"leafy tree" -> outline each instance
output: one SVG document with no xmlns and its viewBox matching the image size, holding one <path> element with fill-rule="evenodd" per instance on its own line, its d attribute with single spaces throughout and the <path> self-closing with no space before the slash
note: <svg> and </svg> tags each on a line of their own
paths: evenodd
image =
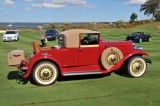
<svg viewBox="0 0 160 106">
<path fill-rule="evenodd" d="M 157 14 L 160 9 L 160 0 L 148 0 L 143 4 L 142 3 L 141 7 L 140 11 L 144 11 L 144 15 L 148 15 L 146 16 L 152 15 L 152 19 L 154 19 L 156 14 Z"/>
<path fill-rule="evenodd" d="M 138 14 L 132 13 L 132 15 L 130 17 L 130 22 L 131 24 L 134 23 L 138 16 L 136 15 Z"/>
<path fill-rule="evenodd" d="M 160 10 L 155 16 L 155 21 L 160 21 Z"/>
<path fill-rule="evenodd" d="M 65 30 L 72 29 L 73 27 L 71 23 L 63 23 L 62 28 L 63 32 Z"/>
<path fill-rule="evenodd" d="M 56 24 L 55 23 L 51 23 L 50 26 L 51 30 L 52 29 L 56 28 Z"/>
<path fill-rule="evenodd" d="M 125 22 L 123 20 L 119 20 L 116 22 L 115 23 L 116 28 L 120 28 L 125 26 Z"/>
</svg>

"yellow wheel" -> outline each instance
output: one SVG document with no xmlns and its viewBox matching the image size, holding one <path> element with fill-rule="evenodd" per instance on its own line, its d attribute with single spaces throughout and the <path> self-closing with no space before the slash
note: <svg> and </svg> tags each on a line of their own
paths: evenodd
<svg viewBox="0 0 160 106">
<path fill-rule="evenodd" d="M 114 47 L 112 47 L 105 49 L 102 53 L 101 58 L 101 62 L 103 67 L 108 70 L 110 69 L 115 65 L 123 58 L 123 54 L 122 53 L 118 48 Z"/>
<path fill-rule="evenodd" d="M 128 72 L 130 76 L 135 78 L 140 77 L 144 74 L 147 68 L 147 65 L 145 61 L 142 57 L 138 56 L 134 56 L 136 57 L 132 57 L 129 61 L 128 66 Z"/>
<path fill-rule="evenodd" d="M 56 65 L 52 63 L 47 61 L 43 61 L 43 62 L 38 63 L 35 67 L 33 71 L 33 78 L 35 82 L 39 85 L 49 85 L 54 83 L 57 79 L 59 72 L 58 74 L 58 69 Z"/>
</svg>

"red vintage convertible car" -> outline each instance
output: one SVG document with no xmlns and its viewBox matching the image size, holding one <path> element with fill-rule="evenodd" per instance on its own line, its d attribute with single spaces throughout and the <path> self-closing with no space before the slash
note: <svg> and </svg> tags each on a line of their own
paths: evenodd
<svg viewBox="0 0 160 106">
<path fill-rule="evenodd" d="M 23 50 L 14 50 L 8 53 L 8 65 L 13 66 L 15 66 L 23 72 L 22 75 L 25 79 L 29 77 L 30 76 L 32 76 L 35 82 L 39 85 L 49 85 L 54 83 L 57 79 L 59 75 L 64 76 L 82 75 L 97 74 L 103 74 L 110 73 L 117 70 L 125 65 L 127 66 L 127 70 L 130 76 L 133 77 L 138 77 L 142 76 L 145 72 L 147 68 L 147 62 L 152 62 L 148 59 L 144 59 L 142 56 L 144 55 L 149 56 L 146 52 L 142 51 L 142 49 L 140 46 L 136 47 L 129 41 L 102 41 L 100 38 L 100 32 L 96 31 L 81 29 L 71 29 L 60 33 L 58 39 L 58 41 L 59 45 L 54 47 L 41 47 L 35 42 L 33 42 L 33 49 L 34 51 L 31 57 L 32 58 L 27 59 L 25 55 Z"/>
</svg>

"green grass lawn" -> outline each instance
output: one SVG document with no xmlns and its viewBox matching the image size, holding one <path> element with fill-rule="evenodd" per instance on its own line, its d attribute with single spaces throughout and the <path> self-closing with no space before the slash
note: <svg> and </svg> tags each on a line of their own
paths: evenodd
<svg viewBox="0 0 160 106">
<path fill-rule="evenodd" d="M 144 27 L 139 27 L 127 29 L 104 29 L 98 30 L 102 33 L 101 38 L 104 40 L 125 40 L 126 36 L 130 33 L 137 31 L 141 31 L 152 34 L 152 42 L 145 42 L 140 44 L 138 43 L 135 45 L 141 45 L 146 52 L 148 52 L 153 63 L 148 65 L 148 69 L 144 76 L 140 78 L 132 78 L 119 75 L 115 74 L 116 73 L 111 73 L 111 75 L 101 76 L 103 75 L 97 75 L 81 77 L 77 76 L 73 77 L 64 77 L 58 80 L 54 85 L 42 87 L 43 86 L 38 86 L 29 82 L 26 84 L 18 84 L 15 79 L 9 80 L 7 77 L 9 72 L 13 71 L 17 71 L 16 68 L 10 67 L 7 64 L 7 58 L 6 56 L 9 51 L 16 49 L 23 49 L 28 57 L 33 52 L 31 42 L 34 41 L 38 42 L 40 44 L 39 36 L 39 32 L 35 30 L 26 30 L 20 32 L 20 40 L 17 42 L 2 42 L 2 37 L 0 34 L 0 95 L 0 106 L 13 106 L 11 105 L 20 106 L 29 106 L 33 105 L 42 106 L 46 105 L 47 106 L 159 106 L 160 104 L 160 50 L 159 46 L 160 42 L 160 28 L 153 26 L 142 26 Z M 46 44 L 49 45 L 56 45 L 57 41 L 51 41 Z"/>
</svg>

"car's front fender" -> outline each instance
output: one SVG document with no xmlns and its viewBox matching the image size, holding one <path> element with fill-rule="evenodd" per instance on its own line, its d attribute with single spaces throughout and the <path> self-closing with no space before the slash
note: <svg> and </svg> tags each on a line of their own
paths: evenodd
<svg viewBox="0 0 160 106">
<path fill-rule="evenodd" d="M 140 55 L 138 56 L 140 56 L 144 55 L 149 56 L 149 54 L 143 51 L 139 50 L 134 50 L 134 51 L 126 56 L 122 59 L 114 66 L 109 70 L 110 72 L 118 69 L 123 65 L 124 62 L 125 64 L 125 61 L 134 56 Z"/>
</svg>

